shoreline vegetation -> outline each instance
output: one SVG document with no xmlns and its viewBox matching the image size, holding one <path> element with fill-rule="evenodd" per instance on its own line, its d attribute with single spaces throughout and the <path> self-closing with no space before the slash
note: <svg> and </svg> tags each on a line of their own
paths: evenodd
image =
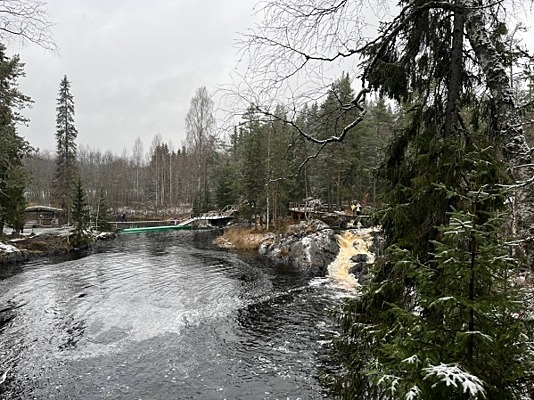
<svg viewBox="0 0 534 400">
<path fill-rule="evenodd" d="M 21 263 L 32 259 L 66 254 L 84 249 L 72 245 L 70 238 L 72 233 L 70 229 L 66 229 L 61 231 L 55 230 L 48 232 L 32 233 L 28 235 L 6 235 L 0 236 L 0 265 Z M 114 232 L 97 232 L 90 235 L 91 242 L 83 248 L 88 248 L 98 240 L 110 238 L 114 236 Z"/>
<path fill-rule="evenodd" d="M 260 247 L 264 242 L 273 238 L 275 234 L 273 232 L 252 227 L 238 226 L 230 226 L 232 227 L 225 228 L 222 234 L 218 236 L 213 240 L 214 244 L 221 248 L 239 251 L 258 251 Z"/>
<path fill-rule="evenodd" d="M 34 258 L 52 256 L 69 253 L 80 249 L 72 246 L 69 240 L 70 230 L 53 230 L 36 233 L 15 235 L 7 234 L 0 236 L 0 265 L 24 262 Z M 231 226 L 224 229 L 222 234 L 217 236 L 212 243 L 223 249 L 238 251 L 257 252 L 262 244 L 271 242 L 279 233 L 252 226 Z M 114 237 L 115 233 L 111 232 L 104 232 L 100 233 L 93 233 L 91 243 L 86 247 L 89 247 L 98 240 L 107 239 Z"/>
<path fill-rule="evenodd" d="M 82 249 L 76 248 L 70 243 L 69 237 L 72 231 L 66 229 L 64 230 L 53 230 L 36 233 L 15 235 L 11 234 L 5 234 L 0 237 L 0 265 L 21 263 L 36 258 L 65 254 Z M 258 251 L 261 244 L 275 236 L 275 233 L 268 231 L 252 227 L 236 226 L 232 226 L 225 229 L 223 233 L 214 239 L 214 244 L 223 249 L 229 249 L 237 251 L 248 251 L 253 252 Z M 85 247 L 89 247 L 94 244 L 97 240 L 104 240 L 114 237 L 115 233 L 111 232 L 98 232 L 91 235 L 91 243 Z"/>
</svg>

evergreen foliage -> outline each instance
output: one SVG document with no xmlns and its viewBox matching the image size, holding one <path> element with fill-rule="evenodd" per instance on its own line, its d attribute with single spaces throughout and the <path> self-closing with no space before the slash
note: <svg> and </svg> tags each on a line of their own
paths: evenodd
<svg viewBox="0 0 534 400">
<path fill-rule="evenodd" d="M 156 135 L 147 153 L 146 163 L 143 162 L 142 143 L 136 139 L 132 154 L 119 155 L 83 147 L 76 149 L 76 162 L 72 171 L 79 170 L 79 175 L 86 186 L 90 204 L 97 204 L 101 187 L 113 209 L 152 209 L 159 213 L 168 211 L 170 218 L 193 204 L 194 212 L 199 213 L 231 205 L 241 205 L 241 216 L 251 221 L 254 214 L 258 221 L 271 227 L 279 225 L 287 216 L 289 202 L 300 203 L 306 198 L 334 199 L 334 203 L 346 204 L 355 199 L 362 200 L 367 199 L 375 205 L 383 186 L 375 173 L 387 139 L 391 136 L 395 115 L 382 99 L 367 103 L 369 120 L 353 131 L 344 143 L 336 143 L 325 147 L 322 154 L 306 163 L 307 158 L 318 152 L 319 146 L 306 140 L 298 131 L 297 126 L 319 137 L 326 137 L 335 133 L 332 127 L 343 106 L 342 102 L 336 100 L 337 91 L 347 93 L 352 91 L 348 75 L 344 73 L 342 83 L 335 81 L 332 90 L 325 94 L 325 101 L 312 103 L 297 111 L 281 105 L 276 106 L 272 116 L 261 116 L 253 106 L 249 108 L 224 145 L 218 142 L 208 115 L 212 107 L 205 91 L 198 92 L 190 110 L 188 139 L 181 149 L 173 150 L 172 144 L 163 142 L 161 135 Z M 28 201 L 41 204 L 52 204 L 63 199 L 58 193 L 58 158 L 54 159 L 45 152 L 35 154 L 26 163 L 28 169 L 35 178 L 26 193 Z M 294 112 L 296 124 L 288 123 Z M 343 155 L 342 162 L 338 160 L 338 155 Z M 50 189 L 52 181 L 55 194 Z"/>
<path fill-rule="evenodd" d="M 30 98 L 21 93 L 18 88 L 18 79 L 24 76 L 23 65 L 17 55 L 10 58 L 5 55 L 6 48 L 0 43 L 0 234 L 5 224 L 12 226 L 16 231 L 20 231 L 24 224 L 24 213 L 25 205 L 24 190 L 29 181 L 23 166 L 23 158 L 29 153 L 30 145 L 17 133 L 16 124 L 28 122 L 19 114 L 20 110 L 31 103 Z"/>
<path fill-rule="evenodd" d="M 532 328 L 522 289 L 514 284 L 518 269 L 516 246 L 511 246 L 505 234 L 512 231 L 505 221 L 513 220 L 507 203 L 516 193 L 504 191 L 510 179 L 510 165 L 518 162 L 516 150 L 523 147 L 523 139 L 508 98 L 504 101 L 494 81 L 488 81 L 493 97 L 480 96 L 482 76 L 471 61 L 463 58 L 471 49 L 465 44 L 464 33 L 469 34 L 472 46 L 478 39 L 473 26 L 488 28 L 498 44 L 504 32 L 498 13 L 492 14 L 485 26 L 480 19 L 481 14 L 469 7 L 449 7 L 444 2 L 436 8 L 430 1 L 404 0 L 399 3 L 403 13 L 385 28 L 384 34 L 364 48 L 364 80 L 373 89 L 403 105 L 403 119 L 390 144 L 380 174 L 384 182 L 383 201 L 386 206 L 380 217 L 386 241 L 386 257 L 374 266 L 372 282 L 364 289 L 360 298 L 348 300 L 335 314 L 342 333 L 333 342 L 333 358 L 340 368 L 329 376 L 333 394 L 341 398 L 392 399 L 522 399 L 532 381 Z M 514 123 L 516 137 L 510 142 L 508 123 Z M 507 57 L 506 49 L 496 46 L 499 57 Z M 495 69 L 500 71 L 499 60 L 493 58 Z M 503 91 L 507 85 L 497 73 Z M 477 56 L 484 56 L 482 48 L 476 48 Z M 500 112 L 495 105 L 502 101 Z"/>
<path fill-rule="evenodd" d="M 387 260 L 376 266 L 374 279 L 358 300 L 348 300 L 336 316 L 343 332 L 333 343 L 335 358 L 343 367 L 333 379 L 333 392 L 341 398 L 469 399 L 474 398 L 503 399 L 519 399 L 524 397 L 527 382 L 532 382 L 532 323 L 526 312 L 525 296 L 521 287 L 513 283 L 518 271 L 517 260 L 511 257 L 511 243 L 506 241 L 502 229 L 509 215 L 505 206 L 506 194 L 499 183 L 504 181 L 504 167 L 496 157 L 493 145 L 482 148 L 469 145 L 462 157 L 449 158 L 448 167 L 461 176 L 461 184 L 439 181 L 428 183 L 441 201 L 450 205 L 440 224 L 433 225 L 435 238 L 424 247 L 412 245 L 413 238 L 389 245 Z M 398 216 L 407 225 L 406 212 L 407 204 L 403 203 L 389 209 L 386 213 Z M 423 195 L 422 185 L 412 188 L 402 187 L 403 194 Z"/>
<path fill-rule="evenodd" d="M 377 175 L 379 164 L 383 157 L 383 151 L 393 131 L 395 114 L 387 107 L 384 98 L 378 98 L 377 102 L 367 102 L 365 106 L 367 111 L 364 121 L 352 130 L 350 135 L 346 136 L 342 143 L 333 143 L 325 147 L 309 167 L 310 175 L 309 191 L 312 197 L 319 198 L 326 203 L 338 208 L 345 204 L 356 200 L 364 204 L 370 203 L 378 205 L 378 195 L 381 189 L 381 181 Z M 324 139 L 338 135 L 341 130 L 357 117 L 356 110 L 346 111 L 347 105 L 351 103 L 354 96 L 349 75 L 345 72 L 341 78 L 335 81 L 328 92 L 325 101 L 318 106 L 309 108 L 303 111 L 306 116 L 300 120 L 301 129 L 312 134 L 316 137 Z M 310 152 L 314 150 L 312 146 L 308 146 Z"/>
<path fill-rule="evenodd" d="M 75 140 L 78 133 L 74 124 L 74 101 L 73 96 L 70 92 L 70 83 L 65 75 L 60 83 L 59 93 L 57 98 L 56 115 L 56 141 L 57 145 L 56 162 L 56 169 L 54 179 L 54 185 L 56 192 L 57 200 L 63 209 L 67 210 L 67 222 L 70 223 L 70 213 L 72 201 L 72 194 L 74 190 L 78 173 L 76 161 L 77 151 L 77 146 Z"/>
<path fill-rule="evenodd" d="M 353 94 L 348 73 L 333 83 L 323 103 L 313 103 L 296 112 L 296 116 L 292 122 L 286 107 L 277 104 L 272 114 L 263 115 L 252 104 L 243 116 L 242 121 L 230 137 L 230 144 L 216 180 L 222 185 L 218 189 L 218 200 L 224 192 L 230 199 L 240 201 L 240 215 L 245 219 L 276 227 L 287 215 L 289 203 L 300 203 L 307 198 L 319 199 L 337 208 L 356 200 L 365 203 L 370 200 L 376 206 L 379 192 L 383 188 L 376 174 L 384 149 L 393 129 L 394 114 L 383 99 L 368 104 L 369 121 L 354 129 L 343 143 L 335 143 L 325 146 L 307 141 L 299 132 L 305 131 L 317 138 L 329 138 L 335 134 L 355 116 L 344 114 L 344 108 Z M 223 168 L 225 177 L 221 176 Z"/>
<path fill-rule="evenodd" d="M 214 196 L 215 196 L 215 202 L 220 210 L 226 208 L 224 207 L 238 204 L 236 185 L 236 177 L 229 157 L 221 155 L 218 161 L 219 166 L 215 170 L 213 179 L 216 184 Z"/>
<path fill-rule="evenodd" d="M 240 129 L 240 173 L 239 178 L 240 192 L 242 195 L 242 205 L 240 210 L 244 218 L 256 222 L 260 216 L 265 214 L 266 208 L 266 187 L 268 179 L 267 172 L 267 131 L 266 126 L 260 122 L 260 117 L 251 106 L 244 117 L 244 121 Z"/>
<path fill-rule="evenodd" d="M 70 237 L 70 243 L 75 248 L 83 247 L 91 243 L 91 235 L 89 231 L 89 209 L 86 197 L 86 194 L 82 184 L 81 179 L 78 179 L 76 183 L 75 190 L 73 196 L 72 210 L 73 228 L 74 228 Z"/>
<path fill-rule="evenodd" d="M 96 206 L 93 210 L 93 219 L 95 222 L 95 229 L 98 231 L 103 231 L 103 232 L 111 230 L 111 223 L 112 215 L 110 207 L 103 188 L 101 188 L 99 194 L 98 201 Z"/>
</svg>

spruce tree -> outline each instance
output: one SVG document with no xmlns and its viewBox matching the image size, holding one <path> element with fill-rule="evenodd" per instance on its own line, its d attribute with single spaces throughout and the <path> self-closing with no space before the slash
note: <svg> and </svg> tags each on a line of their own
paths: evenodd
<svg viewBox="0 0 534 400">
<path fill-rule="evenodd" d="M 70 92 L 70 83 L 65 75 L 60 83 L 59 93 L 57 98 L 56 117 L 56 140 L 57 144 L 56 163 L 56 169 L 54 179 L 54 185 L 56 192 L 57 200 L 63 209 L 67 211 L 67 223 L 70 223 L 72 198 L 72 194 L 74 190 L 78 173 L 76 164 L 77 146 L 75 141 L 78 133 L 74 124 L 74 100 L 73 96 Z"/>
<path fill-rule="evenodd" d="M 28 182 L 28 178 L 23 168 L 22 160 L 28 153 L 30 149 L 29 145 L 17 132 L 17 124 L 28 122 L 18 112 L 31 102 L 30 98 L 21 93 L 18 89 L 18 79 L 24 75 L 23 66 L 18 56 L 8 58 L 5 54 L 5 47 L 0 43 L 0 235 L 3 230 L 4 224 L 8 224 L 14 227 L 15 231 L 20 231 L 24 223 L 24 210 L 25 206 L 24 189 Z"/>
<path fill-rule="evenodd" d="M 231 163 L 230 158 L 223 155 L 221 155 L 217 161 L 218 166 L 215 170 L 214 175 L 215 189 L 214 194 L 216 203 L 219 209 L 222 209 L 227 206 L 236 205 L 238 202 L 235 186 L 236 186 L 236 172 Z"/>
<path fill-rule="evenodd" d="M 239 182 L 240 188 L 240 192 L 243 202 L 243 206 L 240 210 L 244 218 L 251 219 L 257 222 L 259 217 L 265 214 L 266 210 L 266 185 L 268 180 L 267 167 L 267 131 L 260 121 L 252 106 L 243 117 L 245 121 L 240 129 L 241 145 L 241 158 Z"/>
<path fill-rule="evenodd" d="M 81 179 L 78 179 L 76 183 L 75 189 L 72 197 L 73 199 L 72 207 L 73 231 L 70 237 L 71 245 L 76 248 L 87 246 L 91 241 L 91 236 L 88 231 L 89 225 L 89 210 L 85 191 L 82 184 Z"/>
<path fill-rule="evenodd" d="M 412 143 L 409 153 L 403 153 L 403 164 L 389 171 L 387 200 L 390 205 L 385 211 L 382 219 L 388 242 L 386 258 L 374 266 L 372 282 L 364 289 L 360 298 L 348 300 L 336 315 L 342 334 L 333 341 L 333 356 L 342 368 L 330 377 L 334 394 L 342 398 L 476 399 L 522 399 L 532 381 L 532 324 L 527 315 L 526 299 L 521 288 L 514 284 L 518 275 L 518 261 L 511 256 L 514 249 L 503 228 L 510 219 L 506 203 L 510 195 L 503 190 L 507 185 L 506 168 L 498 151 L 499 145 L 478 135 L 471 135 L 468 142 L 462 137 L 445 138 L 428 129 L 428 140 Z"/>
<path fill-rule="evenodd" d="M 93 218 L 95 222 L 95 227 L 97 231 L 109 231 L 111 228 L 111 218 L 112 220 L 111 210 L 103 188 L 101 188 L 98 199 L 98 203 L 94 209 Z"/>
</svg>

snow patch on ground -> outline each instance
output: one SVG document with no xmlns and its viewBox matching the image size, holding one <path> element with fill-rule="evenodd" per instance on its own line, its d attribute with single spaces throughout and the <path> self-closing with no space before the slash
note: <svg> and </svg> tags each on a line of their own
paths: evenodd
<svg viewBox="0 0 534 400">
<path fill-rule="evenodd" d="M 12 245 L 2 243 L 1 241 L 0 244 L 0 252 L 9 253 L 20 252 L 20 250 L 16 247 Z"/>
</svg>

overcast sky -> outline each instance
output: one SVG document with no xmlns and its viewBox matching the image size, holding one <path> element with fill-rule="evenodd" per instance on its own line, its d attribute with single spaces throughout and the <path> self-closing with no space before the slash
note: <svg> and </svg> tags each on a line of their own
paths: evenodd
<svg viewBox="0 0 534 400">
<path fill-rule="evenodd" d="M 219 85 L 229 81 L 231 70 L 237 66 L 237 51 L 234 45 L 238 32 L 243 32 L 253 24 L 253 10 L 256 0 L 179 0 L 90 0 L 50 0 L 48 4 L 55 24 L 53 35 L 60 52 L 59 57 L 33 44 L 21 48 L 12 43 L 8 45 L 7 54 L 19 53 L 25 65 L 26 77 L 20 80 L 20 89 L 35 101 L 33 107 L 23 113 L 31 120 L 28 128 L 21 127 L 20 132 L 35 148 L 55 150 L 55 109 L 60 80 L 67 74 L 75 103 L 75 122 L 78 132 L 77 144 L 121 154 L 124 148 L 130 153 L 137 136 L 141 138 L 146 152 L 158 132 L 166 142 L 171 141 L 176 149 L 185 138 L 185 117 L 197 88 L 205 85 L 212 94 Z"/>
<path fill-rule="evenodd" d="M 109 0 L 49 0 L 48 5 L 55 24 L 53 35 L 59 49 L 59 55 L 52 54 L 35 45 L 28 45 L 22 48 L 13 43 L 8 44 L 7 54 L 20 54 L 27 76 L 20 81 L 20 89 L 34 100 L 33 108 L 24 112 L 30 120 L 29 128 L 21 127 L 19 132 L 36 148 L 55 151 L 55 135 L 56 99 L 62 77 L 67 74 L 75 102 L 75 122 L 78 132 L 77 144 L 121 155 L 124 148 L 130 154 L 136 137 L 140 137 L 147 152 L 155 135 L 159 133 L 165 142 L 172 142 L 174 148 L 180 147 L 185 138 L 185 117 L 197 88 L 205 85 L 211 94 L 221 85 L 231 83 L 231 71 L 238 66 L 238 56 L 235 44 L 239 32 L 245 32 L 254 26 L 254 8 L 258 0 Z M 534 43 L 532 30 L 526 40 Z"/>
</svg>

